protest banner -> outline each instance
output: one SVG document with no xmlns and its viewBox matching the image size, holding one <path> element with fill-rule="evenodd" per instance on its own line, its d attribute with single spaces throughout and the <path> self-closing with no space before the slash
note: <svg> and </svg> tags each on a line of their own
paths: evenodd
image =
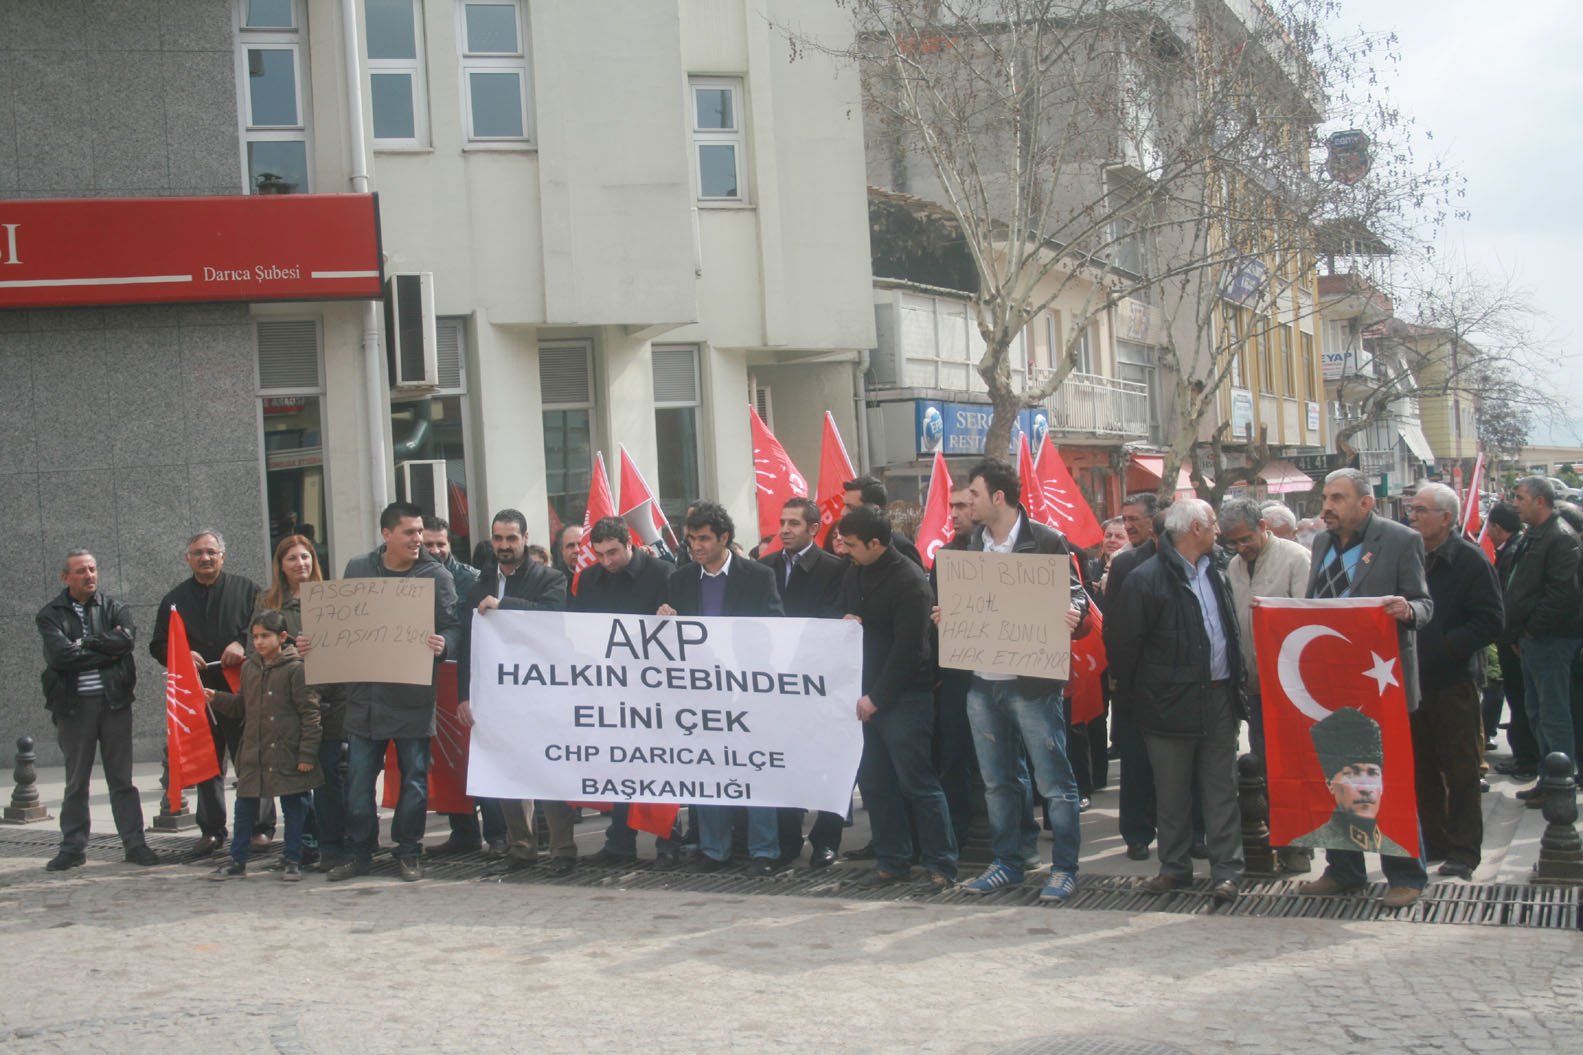
<svg viewBox="0 0 1583 1055">
<path fill-rule="evenodd" d="M 935 567 L 941 616 L 938 627 L 940 667 L 1063 680 L 1069 675 L 1071 640 L 1065 617 L 1070 605 L 1070 557 L 1065 554 L 1009 554 L 941 549 L 937 554 Z"/>
<path fill-rule="evenodd" d="M 430 685 L 434 675 L 434 654 L 428 647 L 427 638 L 434 633 L 434 580 L 422 578 L 387 578 L 345 579 L 303 583 L 300 594 L 303 632 L 310 640 L 310 650 L 304 658 L 307 683 L 374 682 Z"/>
<path fill-rule="evenodd" d="M 804 619 L 688 618 L 497 610 L 473 616 L 471 702 L 475 720 L 470 743 L 467 791 L 474 796 L 526 799 L 779 806 L 846 812 L 862 749 L 862 731 L 854 710 L 861 691 L 861 627 L 853 621 Z"/>
<path fill-rule="evenodd" d="M 1357 850 L 1412 857 L 1419 854 L 1413 751 L 1395 620 L 1384 611 L 1384 597 L 1318 600 L 1256 598 L 1253 609 L 1253 631 L 1258 661 L 1266 745 L 1271 845 Z"/>
</svg>

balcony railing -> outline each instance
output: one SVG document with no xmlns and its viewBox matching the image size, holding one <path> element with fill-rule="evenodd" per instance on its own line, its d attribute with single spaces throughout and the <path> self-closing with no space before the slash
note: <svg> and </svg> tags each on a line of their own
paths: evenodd
<svg viewBox="0 0 1583 1055">
<path fill-rule="evenodd" d="M 1051 431 L 1147 439 L 1151 433 L 1149 388 L 1144 383 L 1109 379 L 1099 375 L 1071 373 L 1048 401 Z"/>
</svg>

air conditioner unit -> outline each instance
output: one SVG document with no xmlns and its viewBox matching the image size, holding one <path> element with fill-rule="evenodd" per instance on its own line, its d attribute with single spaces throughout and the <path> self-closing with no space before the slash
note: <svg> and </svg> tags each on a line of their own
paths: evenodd
<svg viewBox="0 0 1583 1055">
<path fill-rule="evenodd" d="M 448 516 L 448 498 L 446 464 L 444 460 L 411 460 L 397 463 L 396 469 L 397 499 L 418 505 L 426 516 Z"/>
<path fill-rule="evenodd" d="M 433 273 L 394 274 L 387 280 L 385 300 L 385 334 L 391 386 L 397 389 L 433 389 L 439 385 L 438 348 L 433 281 Z"/>
</svg>

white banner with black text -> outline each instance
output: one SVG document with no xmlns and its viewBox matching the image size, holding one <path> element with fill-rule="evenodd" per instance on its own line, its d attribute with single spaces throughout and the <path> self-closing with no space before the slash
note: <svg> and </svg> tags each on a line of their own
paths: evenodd
<svg viewBox="0 0 1583 1055">
<path fill-rule="evenodd" d="M 862 751 L 862 730 L 854 709 L 861 692 L 862 628 L 854 621 L 781 618 L 704 618 L 505 611 L 473 614 L 471 696 L 473 715 L 467 785 L 469 794 L 497 798 L 804 807 L 845 814 Z"/>
</svg>

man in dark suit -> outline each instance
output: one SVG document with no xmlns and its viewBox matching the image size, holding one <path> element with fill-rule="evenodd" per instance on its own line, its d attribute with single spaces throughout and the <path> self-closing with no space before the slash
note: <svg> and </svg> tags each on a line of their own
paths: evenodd
<svg viewBox="0 0 1583 1055">
<path fill-rule="evenodd" d="M 1120 760 L 1118 823 L 1130 860 L 1147 860 L 1156 835 L 1154 777 L 1143 737 L 1131 715 L 1130 702 L 1116 689 L 1116 675 L 1112 673 L 1112 696 L 1111 733 Z M 1114 555 L 1107 574 L 1102 610 L 1108 612 L 1118 606 L 1122 586 L 1131 571 L 1155 555 L 1157 548 L 1154 525 L 1159 502 L 1153 492 L 1128 495 L 1122 505 L 1122 520 L 1131 548 Z M 1104 633 L 1107 652 L 1114 650 L 1113 633 L 1107 620 Z"/>
<path fill-rule="evenodd" d="M 675 566 L 632 545 L 629 526 L 620 517 L 605 517 L 593 524 L 590 530 L 591 544 L 597 563 L 584 569 L 568 608 L 574 612 L 649 615 L 666 602 L 670 579 Z M 588 862 L 597 865 L 626 865 L 637 859 L 637 833 L 628 823 L 628 804 L 612 803 L 605 844 Z M 666 836 L 657 836 L 655 868 L 674 868 L 679 862 L 675 840 Z"/>
<path fill-rule="evenodd" d="M 660 615 L 769 617 L 785 615 L 773 571 L 764 565 L 733 555 L 730 548 L 735 536 L 734 522 L 727 511 L 715 502 L 698 502 L 685 520 L 685 540 L 693 562 L 678 568 L 668 582 L 668 603 L 657 609 Z M 709 873 L 729 866 L 731 854 L 732 807 L 695 805 L 693 809 L 698 823 L 700 852 L 688 867 L 691 872 Z M 780 855 L 776 810 L 769 807 L 748 807 L 748 840 L 755 874 L 768 875 L 775 873 Z"/>
<path fill-rule="evenodd" d="M 841 585 L 847 562 L 821 549 L 814 541 L 820 522 L 818 505 L 808 498 L 794 497 L 784 502 L 780 523 L 781 549 L 761 560 L 774 574 L 787 616 L 801 618 L 841 618 L 843 614 Z M 832 864 L 838 854 L 845 818 L 838 814 L 820 811 L 807 839 L 812 845 L 810 867 L 817 870 Z M 802 826 L 805 810 L 791 807 L 778 810 L 781 867 L 799 858 L 804 842 Z"/>
<path fill-rule="evenodd" d="M 1373 515 L 1374 499 L 1368 477 L 1357 469 L 1339 469 L 1329 474 L 1325 480 L 1322 516 L 1327 529 L 1314 539 L 1312 567 L 1307 595 L 1312 598 L 1385 597 L 1384 610 L 1396 620 L 1404 690 L 1409 712 L 1417 711 L 1420 695 L 1416 642 L 1418 629 L 1428 624 L 1435 609 L 1426 584 L 1424 542 L 1418 533 L 1387 518 Z M 1327 869 L 1317 880 L 1300 885 L 1301 894 L 1332 895 L 1354 892 L 1367 884 L 1364 856 L 1361 850 L 1327 850 Z M 1390 888 L 1381 902 L 1388 907 L 1404 907 L 1418 900 L 1428 878 L 1422 859 L 1381 854 L 1381 864 Z"/>
</svg>

